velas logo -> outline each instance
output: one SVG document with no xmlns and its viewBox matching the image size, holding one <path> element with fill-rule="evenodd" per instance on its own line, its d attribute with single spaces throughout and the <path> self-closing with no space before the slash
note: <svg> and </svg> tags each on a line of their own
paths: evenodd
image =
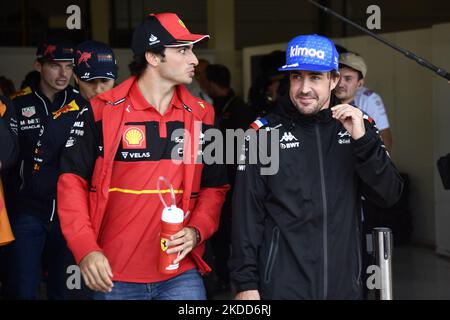
<svg viewBox="0 0 450 320">
<path fill-rule="evenodd" d="M 49 55 L 53 57 L 54 57 L 54 54 L 56 50 L 57 49 L 55 45 L 47 45 L 43 55 L 45 56 L 49 56 Z"/>
<path fill-rule="evenodd" d="M 125 126 L 125 129 L 122 138 L 122 145 L 123 149 L 146 149 L 146 136 L 145 131 L 146 133 L 145 126 L 143 125 L 135 125 L 131 126 Z"/>
<path fill-rule="evenodd" d="M 92 57 L 92 52 L 82 52 L 79 50 L 77 50 L 77 55 L 81 56 L 78 59 L 77 65 L 79 65 L 84 62 L 88 68 L 92 68 L 91 67 L 88 63 L 88 59 L 89 61 Z"/>
<path fill-rule="evenodd" d="M 305 57 L 318 58 L 324 60 L 325 58 L 325 52 L 322 50 L 317 50 L 313 48 L 301 47 L 300 48 L 297 44 L 295 47 L 291 46 L 290 49 L 290 57 L 296 57 L 301 56 Z"/>
<path fill-rule="evenodd" d="M 76 104 L 75 100 L 72 100 L 70 103 L 64 106 L 56 111 L 52 112 L 53 116 L 53 119 L 57 119 L 59 117 L 63 114 L 72 111 L 79 111 L 80 109 L 78 105 Z"/>
</svg>

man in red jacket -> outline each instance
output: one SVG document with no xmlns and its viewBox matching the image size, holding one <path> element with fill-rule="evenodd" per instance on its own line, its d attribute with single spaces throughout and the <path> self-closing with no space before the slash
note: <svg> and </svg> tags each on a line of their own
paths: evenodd
<svg viewBox="0 0 450 320">
<path fill-rule="evenodd" d="M 205 142 L 201 134 L 214 126 L 214 112 L 212 106 L 190 94 L 183 85 L 192 81 L 198 60 L 192 51 L 193 44 L 210 36 L 192 34 L 175 13 L 149 14 L 143 23 L 136 28 L 132 42 L 134 61 L 129 65 L 133 76 L 113 89 L 90 100 L 91 107 L 81 111 L 68 140 L 61 160 L 62 164 L 58 185 L 58 211 L 63 232 L 68 244 L 80 266 L 82 275 L 87 285 L 96 292 L 95 299 L 205 299 L 205 293 L 200 273 L 210 272 L 210 267 L 202 260 L 204 242 L 217 230 L 221 207 L 228 189 L 224 165 L 197 163 L 197 155 Z M 160 193 L 168 204 L 170 196 L 167 190 L 158 190 L 157 183 L 160 176 L 167 178 L 174 187 L 176 205 L 183 210 L 186 216 L 183 229 L 172 237 L 168 243 L 168 253 L 178 253 L 179 268 L 177 273 L 168 275 L 159 272 L 161 213 L 164 207 L 159 198 Z M 174 159 L 173 154 L 179 155 L 180 159 Z"/>
</svg>

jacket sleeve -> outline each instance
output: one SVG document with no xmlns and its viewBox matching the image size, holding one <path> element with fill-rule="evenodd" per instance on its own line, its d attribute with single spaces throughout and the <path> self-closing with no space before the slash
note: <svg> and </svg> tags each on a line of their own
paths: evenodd
<svg viewBox="0 0 450 320">
<path fill-rule="evenodd" d="M 18 155 L 18 139 L 17 122 L 12 102 L 8 98 L 4 97 L 0 97 L 0 164 L 0 170 L 8 169 L 12 165 L 13 165 Z"/>
<path fill-rule="evenodd" d="M 369 117 L 365 116 L 365 124 L 366 132 L 364 136 L 357 140 L 352 140 L 352 144 L 356 158 L 356 171 L 362 182 L 362 193 L 366 199 L 375 203 L 382 207 L 389 207 L 393 205 L 399 200 L 402 193 L 404 182 L 397 169 L 391 160 L 389 155 L 384 146 L 381 138 L 373 120 Z"/>
<path fill-rule="evenodd" d="M 222 206 L 225 200 L 226 194 L 229 189 L 226 165 L 217 163 L 207 164 L 205 163 L 202 171 L 200 183 L 200 190 L 198 196 L 197 203 L 191 214 L 192 216 L 189 222 L 188 226 L 194 227 L 198 230 L 200 237 L 200 241 L 202 242 L 210 238 L 217 230 L 219 226 L 221 212 Z M 217 128 L 217 123 L 215 123 L 215 128 Z"/>
<path fill-rule="evenodd" d="M 255 143 L 251 139 L 245 142 L 245 164 L 238 165 L 233 195 L 232 228 L 232 253 L 229 264 L 230 268 L 230 277 L 238 292 L 249 290 L 257 290 L 259 285 L 258 254 L 260 245 L 262 242 L 266 212 L 264 205 L 264 201 L 267 193 L 267 177 L 261 174 L 262 165 L 253 160 L 257 158 L 252 156 L 248 153 L 261 147 L 258 143 L 258 148 L 249 148 L 250 144 Z"/>
<path fill-rule="evenodd" d="M 57 187 L 58 211 L 62 231 L 70 249 L 74 255 L 76 262 L 80 263 L 84 256 L 93 251 L 102 251 L 97 243 L 96 236 L 92 226 L 89 211 L 89 188 L 92 174 L 96 159 L 99 154 L 99 138 L 91 107 L 86 107 L 81 111 L 76 120 L 74 126 L 77 130 L 72 129 L 61 156 L 60 174 Z"/>
</svg>

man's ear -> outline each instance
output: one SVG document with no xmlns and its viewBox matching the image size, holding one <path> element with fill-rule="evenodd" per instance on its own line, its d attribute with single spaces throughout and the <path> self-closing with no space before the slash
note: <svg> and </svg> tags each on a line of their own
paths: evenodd
<svg viewBox="0 0 450 320">
<path fill-rule="evenodd" d="M 364 86 L 364 79 L 360 79 L 359 81 L 358 79 L 358 88 L 359 88 L 363 86 Z"/>
<path fill-rule="evenodd" d="M 74 72 L 73 77 L 74 79 L 76 84 L 79 86 L 79 81 L 80 81 L 75 73 Z"/>
<path fill-rule="evenodd" d="M 35 60 L 34 65 L 34 69 L 39 72 L 41 73 L 42 69 L 42 65 L 39 61 Z"/>
<path fill-rule="evenodd" d="M 338 84 L 340 79 L 340 74 L 337 74 L 336 77 L 333 77 L 333 75 L 331 75 L 331 90 L 334 90 Z"/>
<path fill-rule="evenodd" d="M 157 54 L 153 53 L 154 52 L 147 51 L 145 54 L 146 61 L 152 66 L 155 67 L 159 65 L 161 59 L 160 58 Z"/>
</svg>

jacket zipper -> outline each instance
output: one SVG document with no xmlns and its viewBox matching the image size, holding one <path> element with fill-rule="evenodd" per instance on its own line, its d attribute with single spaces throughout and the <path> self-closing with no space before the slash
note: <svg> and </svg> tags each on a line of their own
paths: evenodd
<svg viewBox="0 0 450 320">
<path fill-rule="evenodd" d="M 360 214 L 362 215 L 356 215 L 356 226 L 357 230 L 356 234 L 357 238 L 357 243 L 358 265 L 358 269 L 357 282 L 359 286 L 361 282 L 362 268 L 362 250 L 361 237 L 365 237 L 365 236 L 361 231 L 362 222 L 363 216 L 363 212 L 361 200 L 360 201 L 361 212 Z"/>
<path fill-rule="evenodd" d="M 264 281 L 265 283 L 269 283 L 271 278 L 271 274 L 273 269 L 274 264 L 278 249 L 279 231 L 279 229 L 276 225 L 273 229 L 272 236 L 267 263 L 264 274 Z"/>
<path fill-rule="evenodd" d="M 323 159 L 321 137 L 318 123 L 316 126 L 316 135 L 318 150 L 320 171 L 321 185 L 322 194 L 323 214 L 323 239 L 324 261 L 324 299 L 327 300 L 328 290 L 328 257 L 327 234 L 327 205 L 326 190 L 324 174 Z"/>
<path fill-rule="evenodd" d="M 47 117 L 49 114 L 48 109 L 45 101 L 36 91 L 35 94 L 42 102 L 43 102 Z"/>
</svg>

